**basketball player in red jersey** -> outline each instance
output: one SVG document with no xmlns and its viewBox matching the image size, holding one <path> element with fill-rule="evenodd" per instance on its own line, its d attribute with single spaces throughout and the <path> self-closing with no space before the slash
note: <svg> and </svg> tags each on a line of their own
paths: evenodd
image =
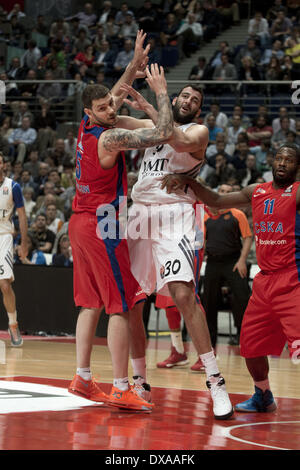
<svg viewBox="0 0 300 470">
<path fill-rule="evenodd" d="M 76 170 L 76 194 L 73 206 L 73 213 L 69 226 L 69 231 L 74 262 L 74 296 L 76 305 L 81 307 L 76 329 L 77 372 L 69 388 L 69 392 L 79 394 L 94 401 L 105 402 L 119 407 L 150 411 L 154 406 L 139 396 L 136 390 L 130 387 L 128 381 L 129 333 L 131 327 L 131 316 L 136 319 L 135 306 L 140 299 L 141 289 L 131 273 L 127 242 L 122 236 L 118 215 L 127 193 L 127 183 L 124 150 L 142 148 L 163 143 L 170 137 L 173 129 L 172 113 L 163 69 L 153 64 L 150 70 L 146 70 L 147 82 L 155 94 L 160 114 L 159 122 L 151 129 L 141 129 L 133 131 L 124 129 L 125 121 L 122 116 L 117 116 L 117 105 L 113 95 L 107 88 L 99 85 L 92 85 L 85 88 L 82 98 L 85 115 L 81 123 L 78 136 Z M 93 340 L 102 307 L 110 315 L 108 329 L 108 344 L 112 358 L 114 384 L 108 398 L 91 379 L 90 362 Z M 136 69 L 144 59 L 144 54 L 140 51 L 133 60 Z M 144 37 L 139 35 L 135 44 L 141 49 Z M 136 342 L 140 343 L 144 340 L 137 338 Z"/>
<path fill-rule="evenodd" d="M 242 412 L 270 412 L 276 409 L 276 404 L 271 391 L 268 376 L 269 367 L 267 355 L 279 356 L 287 341 L 291 357 L 298 353 L 295 349 L 300 337 L 300 191 L 300 182 L 296 181 L 297 173 L 300 167 L 300 150 L 295 144 L 284 144 L 278 149 L 273 162 L 273 181 L 256 185 L 250 185 L 237 192 L 221 195 L 182 175 L 171 175 L 164 178 L 163 185 L 169 192 L 180 191 L 188 183 L 197 196 L 209 206 L 219 208 L 242 207 L 248 203 L 252 204 L 253 225 L 255 237 L 257 261 L 261 270 L 254 278 L 252 295 L 248 304 L 243 320 L 240 340 L 241 354 L 246 360 L 246 364 L 254 381 L 255 393 L 250 399 L 235 406 L 236 410 Z"/>
</svg>

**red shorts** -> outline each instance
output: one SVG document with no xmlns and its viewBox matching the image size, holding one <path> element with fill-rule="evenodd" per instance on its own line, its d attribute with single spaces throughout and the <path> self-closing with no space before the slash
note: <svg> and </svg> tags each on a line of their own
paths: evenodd
<svg viewBox="0 0 300 470">
<path fill-rule="evenodd" d="M 69 235 L 72 249 L 73 263 L 74 299 L 76 306 L 87 308 L 101 308 L 104 306 L 107 314 L 120 313 L 130 310 L 136 303 L 146 298 L 137 282 L 133 276 L 130 269 L 130 262 L 128 248 L 126 239 L 110 239 L 102 240 L 97 234 L 97 218 L 89 214 L 73 214 L 69 223 Z"/>
<path fill-rule="evenodd" d="M 252 290 L 252 294 L 243 318 L 240 340 L 240 350 L 242 357 L 251 358 L 270 355 L 280 356 L 280 355 L 287 341 L 291 356 L 295 351 L 299 344 L 300 334 L 300 283 L 297 269 L 293 268 L 289 269 L 284 269 L 279 272 L 268 274 L 259 273 L 255 276 Z"/>
</svg>

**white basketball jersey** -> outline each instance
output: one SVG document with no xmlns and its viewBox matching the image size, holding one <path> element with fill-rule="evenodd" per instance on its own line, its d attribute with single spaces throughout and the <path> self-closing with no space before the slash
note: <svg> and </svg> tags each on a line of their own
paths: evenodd
<svg viewBox="0 0 300 470">
<path fill-rule="evenodd" d="M 18 183 L 7 177 L 5 177 L 3 182 L 0 188 L 0 235 L 4 234 L 13 233 L 14 229 L 14 226 L 12 222 L 12 218 L 15 207 L 19 208 L 24 206 L 22 191 Z"/>
<path fill-rule="evenodd" d="M 184 190 L 180 190 L 176 193 L 167 194 L 166 189 L 161 189 L 162 180 L 165 175 L 176 173 L 182 173 L 195 178 L 198 174 L 202 164 L 199 160 L 193 157 L 187 152 L 177 153 L 169 144 L 166 144 L 146 149 L 144 155 L 139 172 L 138 180 L 133 187 L 131 197 L 134 202 L 144 204 L 164 204 L 184 202 L 193 204 L 196 200 L 194 193 L 188 187 Z M 184 133 L 194 123 L 188 123 L 179 127 Z"/>
</svg>

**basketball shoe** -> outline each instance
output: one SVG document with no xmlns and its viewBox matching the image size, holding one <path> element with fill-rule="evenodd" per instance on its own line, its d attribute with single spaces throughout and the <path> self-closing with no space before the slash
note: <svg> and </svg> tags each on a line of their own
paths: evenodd
<svg viewBox="0 0 300 470">
<path fill-rule="evenodd" d="M 203 373 L 205 372 L 205 368 L 200 358 L 201 357 L 199 357 L 195 364 L 189 368 L 194 372 L 199 372 Z"/>
<path fill-rule="evenodd" d="M 171 368 L 175 366 L 181 366 L 185 365 L 189 363 L 189 361 L 186 354 L 184 353 L 182 354 L 178 352 L 174 346 L 171 346 L 171 353 L 169 357 L 165 360 L 161 362 L 157 363 L 157 367 L 160 368 Z"/>
<path fill-rule="evenodd" d="M 239 412 L 246 412 L 250 413 L 259 412 L 271 412 L 276 410 L 277 406 L 272 393 L 269 389 L 264 392 L 259 388 L 255 385 L 255 392 L 251 398 L 239 404 L 235 405 L 235 410 Z"/>
<path fill-rule="evenodd" d="M 132 387 L 125 391 L 120 390 L 113 385 L 109 397 L 108 405 L 115 406 L 120 408 L 136 410 L 137 411 L 152 411 L 154 404 L 150 403 L 146 401 L 138 394 L 136 390 Z"/>
<path fill-rule="evenodd" d="M 229 419 L 233 415 L 234 411 L 230 399 L 226 390 L 224 378 L 220 374 L 216 374 L 209 377 L 206 383 L 207 387 L 210 391 L 213 402 L 213 410 L 215 418 L 221 420 Z"/>
<path fill-rule="evenodd" d="M 8 325 L 8 331 L 10 335 L 11 345 L 11 346 L 16 347 L 21 347 L 23 344 L 23 340 L 20 333 L 18 325 L 17 321 L 16 323 Z"/>
<path fill-rule="evenodd" d="M 148 402 L 151 403 L 151 386 L 147 383 L 145 381 L 143 377 L 139 376 L 133 376 L 134 382 L 133 389 L 136 391 L 138 395 Z"/>
<path fill-rule="evenodd" d="M 107 394 L 106 394 L 99 388 L 94 379 L 90 380 L 84 380 L 80 375 L 76 374 L 73 379 L 68 388 L 68 391 L 71 393 L 95 402 L 102 402 L 107 403 L 109 398 Z"/>
</svg>

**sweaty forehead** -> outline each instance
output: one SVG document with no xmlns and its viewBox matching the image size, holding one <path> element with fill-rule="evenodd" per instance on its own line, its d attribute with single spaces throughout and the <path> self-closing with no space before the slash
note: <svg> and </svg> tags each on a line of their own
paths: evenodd
<svg viewBox="0 0 300 470">
<path fill-rule="evenodd" d="M 290 148 L 283 148 L 279 150 L 278 151 L 276 155 L 291 157 L 293 157 L 296 161 L 297 157 L 296 152 L 294 149 Z"/>
</svg>

